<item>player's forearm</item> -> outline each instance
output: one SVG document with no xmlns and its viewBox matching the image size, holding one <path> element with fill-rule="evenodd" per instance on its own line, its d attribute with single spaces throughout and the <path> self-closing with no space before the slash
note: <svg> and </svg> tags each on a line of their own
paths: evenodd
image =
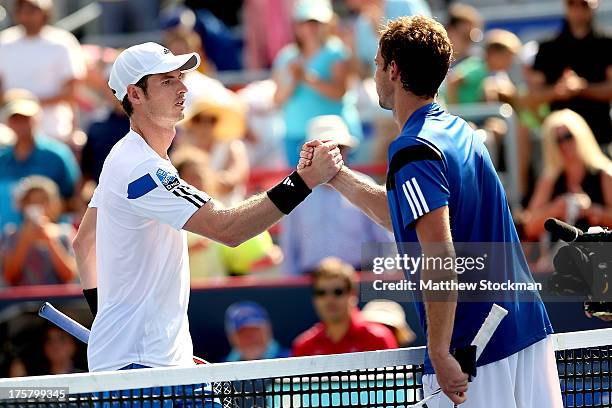
<svg viewBox="0 0 612 408">
<path fill-rule="evenodd" d="M 234 247 L 259 234 L 265 231 L 280 220 L 284 214 L 275 206 L 265 193 L 262 193 L 252 197 L 231 208 L 215 210 L 214 218 L 217 220 L 213 225 L 214 230 L 208 236 L 226 245 Z"/>
<path fill-rule="evenodd" d="M 457 302 L 457 291 L 453 290 L 449 288 L 449 290 L 440 290 L 424 291 L 423 296 L 426 312 L 428 334 L 427 339 L 427 347 L 432 360 L 445 357 L 450 351 L 450 347 L 454 325 L 455 313 Z M 457 281 L 457 276 L 453 269 L 429 269 L 423 268 L 420 278 L 424 281 L 429 281 L 438 282 L 444 284 Z M 449 258 L 454 259 L 455 256 L 452 244 L 433 244 L 429 245 L 423 245 L 424 258 L 441 258 L 445 260 Z M 435 266 L 439 262 L 433 262 Z M 448 264 L 443 261 L 442 265 Z"/>
<path fill-rule="evenodd" d="M 392 230 L 391 220 L 387 200 L 387 196 L 384 187 L 363 178 L 359 176 L 344 165 L 340 172 L 328 183 L 333 187 L 357 207 L 373 220 L 390 231 Z"/>
<path fill-rule="evenodd" d="M 427 345 L 429 354 L 433 360 L 440 357 L 443 357 L 449 354 L 454 322 L 456 306 L 456 301 L 447 300 L 443 302 L 439 301 L 425 302 L 428 325 Z"/>
</svg>

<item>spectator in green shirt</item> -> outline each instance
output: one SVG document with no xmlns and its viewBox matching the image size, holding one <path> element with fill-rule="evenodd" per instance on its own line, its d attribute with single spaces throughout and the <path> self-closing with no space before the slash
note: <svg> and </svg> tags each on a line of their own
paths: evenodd
<svg viewBox="0 0 612 408">
<path fill-rule="evenodd" d="M 510 102 L 515 98 L 516 89 L 511 80 L 508 73 L 512 66 L 514 58 L 521 48 L 521 42 L 518 37 L 511 32 L 499 29 L 488 31 L 485 41 L 485 54 L 484 58 L 473 56 L 466 58 L 456 66 L 449 75 L 447 89 L 447 100 L 449 104 L 464 104 L 488 101 L 499 101 Z"/>
</svg>

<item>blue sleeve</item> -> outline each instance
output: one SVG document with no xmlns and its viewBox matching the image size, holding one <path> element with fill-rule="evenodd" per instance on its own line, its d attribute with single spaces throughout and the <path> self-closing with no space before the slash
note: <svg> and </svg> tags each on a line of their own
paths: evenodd
<svg viewBox="0 0 612 408">
<path fill-rule="evenodd" d="M 412 224 L 422 216 L 449 203 L 450 190 L 444 161 L 440 153 L 425 145 L 407 147 L 399 152 L 402 161 L 393 170 L 390 165 L 390 171 L 394 171 L 395 190 L 399 205 L 403 222 L 406 227 Z"/>
</svg>

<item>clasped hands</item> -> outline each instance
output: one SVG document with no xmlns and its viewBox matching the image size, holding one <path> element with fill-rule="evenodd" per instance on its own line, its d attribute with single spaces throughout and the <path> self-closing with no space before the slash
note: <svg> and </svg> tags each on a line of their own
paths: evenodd
<svg viewBox="0 0 612 408">
<path fill-rule="evenodd" d="M 318 185 L 326 183 L 332 179 L 340 170 L 344 164 L 337 142 L 314 140 L 304 144 L 300 153 L 300 159 L 297 168 L 298 173 L 311 190 Z"/>
</svg>

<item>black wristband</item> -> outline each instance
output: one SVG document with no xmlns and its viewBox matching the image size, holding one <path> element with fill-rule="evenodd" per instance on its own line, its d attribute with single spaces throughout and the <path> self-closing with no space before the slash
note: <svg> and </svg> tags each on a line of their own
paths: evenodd
<svg viewBox="0 0 612 408">
<path fill-rule="evenodd" d="M 96 317 L 97 311 L 97 288 L 94 288 L 90 289 L 84 289 L 83 292 L 84 295 L 94 318 Z"/>
<path fill-rule="evenodd" d="M 298 173 L 294 171 L 281 182 L 267 192 L 268 197 L 281 212 L 287 215 L 305 199 L 312 191 L 306 184 Z"/>
</svg>

